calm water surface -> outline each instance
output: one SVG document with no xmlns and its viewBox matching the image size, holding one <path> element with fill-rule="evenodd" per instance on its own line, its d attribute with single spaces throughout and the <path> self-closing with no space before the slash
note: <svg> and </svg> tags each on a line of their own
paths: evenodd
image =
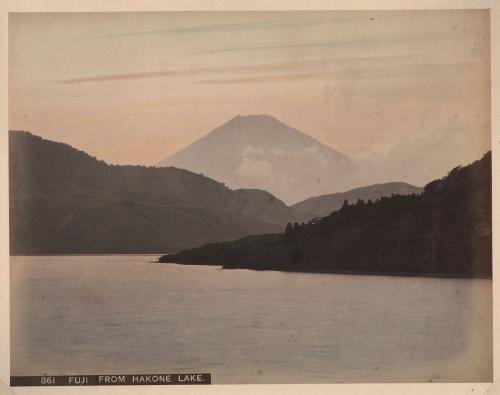
<svg viewBox="0 0 500 395">
<path fill-rule="evenodd" d="M 213 383 L 287 383 L 366 382 L 489 381 L 492 375 L 492 280 L 469 280 L 311 274 L 225 270 L 215 267 L 189 266 L 150 263 L 157 256 L 51 256 L 47 257 L 11 257 L 11 375 L 74 374 L 137 374 L 191 372 L 212 373 Z"/>
</svg>

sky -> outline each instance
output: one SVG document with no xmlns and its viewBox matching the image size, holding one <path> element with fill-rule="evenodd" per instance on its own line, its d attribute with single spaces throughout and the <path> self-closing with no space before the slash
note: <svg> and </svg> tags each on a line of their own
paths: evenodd
<svg viewBox="0 0 500 395">
<path fill-rule="evenodd" d="M 302 131 L 350 157 L 367 171 L 369 179 L 377 182 L 398 180 L 420 185 L 442 176 L 456 165 L 469 163 L 490 149 L 490 58 L 489 13 L 483 10 L 445 10 L 441 11 L 352 11 L 125 13 L 39 13 L 9 14 L 9 129 L 26 130 L 48 139 L 65 142 L 109 163 L 154 165 L 237 115 L 268 114 Z"/>
</svg>

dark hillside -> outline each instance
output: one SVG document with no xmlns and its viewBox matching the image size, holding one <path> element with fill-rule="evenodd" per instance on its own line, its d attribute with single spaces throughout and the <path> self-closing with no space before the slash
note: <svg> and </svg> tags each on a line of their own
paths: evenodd
<svg viewBox="0 0 500 395">
<path fill-rule="evenodd" d="M 234 242 L 213 244 L 162 257 L 160 261 L 193 264 L 209 264 L 222 265 L 227 268 L 248 268 L 252 269 L 315 272 L 465 277 L 490 277 L 492 268 L 491 189 L 491 153 L 487 153 L 481 159 L 468 166 L 454 168 L 445 178 L 429 183 L 421 195 L 383 197 L 375 202 L 359 200 L 356 204 L 346 204 L 339 210 L 317 221 L 306 224 L 288 224 L 285 233 L 245 238 Z"/>
<path fill-rule="evenodd" d="M 46 140 L 26 132 L 10 131 L 9 137 L 10 223 L 10 254 L 99 253 L 153 253 L 173 251 L 213 241 L 232 240 L 251 234 L 278 231 L 290 220 L 296 217 L 293 210 L 269 193 L 262 191 L 232 191 L 223 184 L 198 174 L 172 167 L 161 168 L 138 166 L 119 166 L 109 165 L 67 145 Z"/>
</svg>

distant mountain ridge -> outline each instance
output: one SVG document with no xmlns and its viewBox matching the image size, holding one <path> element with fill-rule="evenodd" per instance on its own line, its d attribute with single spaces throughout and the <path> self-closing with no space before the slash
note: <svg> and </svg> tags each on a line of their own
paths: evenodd
<svg viewBox="0 0 500 395">
<path fill-rule="evenodd" d="M 243 190 L 233 191 L 222 184 L 203 176 L 183 169 L 109 165 L 67 145 L 46 140 L 26 132 L 9 131 L 10 245 L 12 254 L 94 253 L 153 253 L 173 251 L 213 241 L 231 240 L 250 234 L 278 231 L 292 218 L 296 218 L 294 211 L 268 192 L 256 190 Z"/>
<path fill-rule="evenodd" d="M 345 190 L 356 185 L 358 174 L 357 166 L 345 155 L 327 146 L 298 130 L 289 126 L 269 115 L 250 115 L 235 117 L 185 148 L 161 161 L 159 166 L 173 166 L 186 169 L 226 183 L 230 188 L 262 189 L 268 191 L 288 204 L 302 200 L 311 196 Z"/>
<path fill-rule="evenodd" d="M 329 215 L 332 211 L 336 211 L 341 208 L 345 200 L 352 204 L 360 199 L 366 202 L 369 200 L 375 201 L 375 200 L 385 196 L 398 195 L 404 195 L 419 194 L 423 192 L 424 188 L 418 187 L 402 182 L 391 182 L 387 183 L 378 184 L 357 188 L 344 192 L 312 197 L 291 206 L 294 209 L 305 214 L 305 216 L 312 218 L 315 217 L 323 217 Z"/>
</svg>

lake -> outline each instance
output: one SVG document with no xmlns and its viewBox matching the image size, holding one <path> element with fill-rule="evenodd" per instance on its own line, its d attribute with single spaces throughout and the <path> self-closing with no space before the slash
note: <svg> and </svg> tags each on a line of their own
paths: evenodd
<svg viewBox="0 0 500 395">
<path fill-rule="evenodd" d="M 467 382 L 491 381 L 492 376 L 492 280 L 417 278 L 349 275 L 289 273 L 268 271 L 230 270 L 213 267 L 150 263 L 159 256 L 116 255 L 112 256 L 65 256 L 11 257 L 11 375 L 195 373 L 212 373 L 212 383 L 309 383 L 354 382 Z"/>
</svg>

